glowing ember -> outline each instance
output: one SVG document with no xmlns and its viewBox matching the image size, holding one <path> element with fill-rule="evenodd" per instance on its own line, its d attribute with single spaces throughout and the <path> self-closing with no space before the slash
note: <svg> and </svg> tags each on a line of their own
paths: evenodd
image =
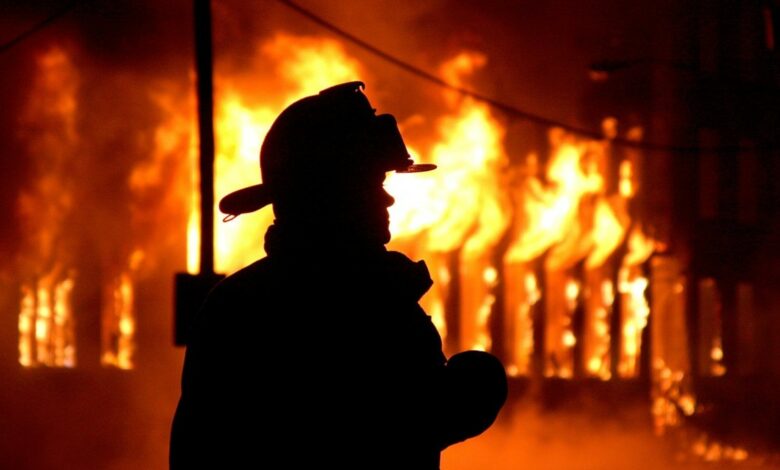
<svg viewBox="0 0 780 470">
<path fill-rule="evenodd" d="M 723 362 L 724 354 L 722 343 L 723 316 L 720 294 L 717 282 L 712 278 L 704 278 L 699 281 L 698 289 L 699 303 L 699 321 L 701 325 L 699 333 L 701 345 L 699 353 L 700 373 L 704 375 L 717 376 L 725 375 L 727 370 Z"/>
<path fill-rule="evenodd" d="M 707 462 L 720 462 L 725 461 L 742 462 L 748 460 L 749 454 L 744 448 L 726 445 L 722 443 L 710 438 L 705 434 L 701 434 L 694 443 L 691 450 L 695 456 Z"/>
<path fill-rule="evenodd" d="M 572 378 L 574 373 L 574 361 L 573 348 L 579 342 L 574 332 L 572 319 L 579 304 L 580 286 L 578 282 L 560 271 L 549 271 L 546 276 L 546 314 L 545 351 L 546 355 L 545 366 L 545 376 L 565 378 Z"/>
<path fill-rule="evenodd" d="M 687 376 L 681 371 L 672 371 L 662 359 L 656 358 L 653 363 L 653 372 L 654 384 L 652 394 L 653 402 L 651 410 L 653 415 L 655 432 L 659 435 L 664 434 L 669 427 L 675 427 L 681 425 L 681 416 L 692 416 L 696 410 L 696 399 L 690 391 L 690 382 Z"/>
<path fill-rule="evenodd" d="M 583 353 L 586 375 L 598 377 L 603 380 L 611 379 L 610 343 L 611 345 L 610 321 L 614 299 L 613 284 L 611 280 L 601 280 L 599 286 L 599 280 L 601 276 L 601 270 L 585 273 L 590 292 L 586 299 L 584 340 Z"/>
<path fill-rule="evenodd" d="M 573 311 L 577 306 L 580 289 L 578 282 L 570 278 L 566 283 L 565 296 L 569 310 Z"/>
<path fill-rule="evenodd" d="M 631 162 L 627 160 L 623 160 L 620 165 L 619 170 L 620 181 L 619 179 L 619 191 L 620 195 L 626 198 L 630 198 L 634 195 L 633 170 L 633 166 Z"/>
<path fill-rule="evenodd" d="M 522 375 L 528 375 L 531 371 L 531 359 L 534 347 L 532 308 L 541 300 L 541 294 L 536 277 L 533 272 L 529 272 L 524 264 L 505 264 L 506 280 L 506 286 L 504 290 L 506 309 L 505 335 L 509 340 L 509 359 L 507 369 L 508 373 L 513 376 Z"/>
<path fill-rule="evenodd" d="M 681 269 L 681 263 L 674 256 L 656 256 L 651 259 L 651 266 L 653 281 L 651 288 L 653 315 L 651 337 L 651 397 L 653 401 L 652 409 L 656 433 L 660 435 L 666 432 L 666 428 L 680 426 L 682 416 L 689 416 L 695 413 L 697 405 L 692 386 L 691 363 L 688 348 L 688 335 L 684 313 L 686 302 L 686 279 Z"/>
</svg>

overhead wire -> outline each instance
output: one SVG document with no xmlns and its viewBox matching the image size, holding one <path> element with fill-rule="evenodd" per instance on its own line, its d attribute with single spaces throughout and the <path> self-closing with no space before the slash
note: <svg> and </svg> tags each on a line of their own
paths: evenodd
<svg viewBox="0 0 780 470">
<path fill-rule="evenodd" d="M 547 127 L 556 127 L 577 135 L 598 140 L 607 140 L 611 143 L 619 146 L 644 150 L 680 153 L 733 152 L 752 151 L 762 146 L 720 146 L 706 147 L 695 145 L 676 145 L 643 141 L 617 137 L 608 138 L 601 132 L 576 126 L 524 110 L 481 93 L 452 84 L 431 73 L 379 48 L 339 27 L 307 9 L 290 0 L 277 0 L 278 2 L 347 41 L 391 64 L 415 76 L 439 86 L 484 103 L 509 115 Z"/>
<path fill-rule="evenodd" d="M 389 63 L 415 76 L 439 86 L 484 103 L 508 115 L 535 123 L 547 127 L 556 127 L 577 135 L 598 140 L 606 140 L 620 146 L 645 150 L 682 153 L 725 152 L 738 152 L 758 149 L 762 146 L 720 146 L 706 147 L 695 145 L 674 145 L 615 137 L 607 139 L 602 132 L 577 126 L 530 112 L 475 91 L 452 84 L 431 73 L 379 48 L 326 20 L 307 9 L 290 0 L 276 0 L 280 3 L 322 27 Z M 67 13 L 79 2 L 76 0 L 69 3 L 15 37 L 0 45 L 0 54 L 5 52 L 51 24 Z"/>
<path fill-rule="evenodd" d="M 0 53 L 4 53 L 25 40 L 31 36 L 47 27 L 67 13 L 79 2 L 76 0 L 66 4 L 60 9 L 54 12 L 28 29 L 19 34 L 10 40 L 0 45 Z"/>
</svg>

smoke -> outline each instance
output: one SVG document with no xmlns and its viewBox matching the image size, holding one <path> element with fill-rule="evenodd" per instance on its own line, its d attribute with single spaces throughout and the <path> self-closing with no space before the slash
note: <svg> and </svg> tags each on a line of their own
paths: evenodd
<svg viewBox="0 0 780 470">
<path fill-rule="evenodd" d="M 651 434 L 646 403 L 641 396 L 623 397 L 621 401 L 608 403 L 595 396 L 588 396 L 587 403 L 567 404 L 547 409 L 540 401 L 527 397 L 521 398 L 502 414 L 503 418 L 483 435 L 445 450 L 441 467 L 450 470 L 463 470 L 476 468 L 494 470 L 513 470 L 519 468 L 532 468 L 542 470 L 577 469 L 621 470 L 626 468 L 665 469 L 674 464 L 668 443 Z"/>
</svg>

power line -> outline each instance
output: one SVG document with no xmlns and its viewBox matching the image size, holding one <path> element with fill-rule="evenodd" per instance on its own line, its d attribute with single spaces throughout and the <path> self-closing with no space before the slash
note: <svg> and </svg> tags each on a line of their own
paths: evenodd
<svg viewBox="0 0 780 470">
<path fill-rule="evenodd" d="M 548 127 L 557 127 L 574 134 L 598 140 L 606 139 L 602 133 L 591 129 L 586 129 L 542 116 L 523 110 L 480 93 L 454 85 L 379 48 L 361 39 L 295 3 L 289 0 L 277 0 L 282 4 L 324 28 L 378 57 L 413 75 L 447 89 L 480 101 L 509 115 L 514 116 Z M 730 146 L 708 147 L 681 145 L 673 145 L 632 140 L 616 137 L 608 140 L 620 146 L 645 150 L 682 153 L 717 152 L 736 152 L 754 150 L 759 147 Z"/>
<path fill-rule="evenodd" d="M 79 1 L 72 1 L 63 7 L 30 28 L 8 41 L 0 45 L 0 53 L 3 53 L 25 40 L 32 35 L 48 26 L 71 10 Z"/>
</svg>

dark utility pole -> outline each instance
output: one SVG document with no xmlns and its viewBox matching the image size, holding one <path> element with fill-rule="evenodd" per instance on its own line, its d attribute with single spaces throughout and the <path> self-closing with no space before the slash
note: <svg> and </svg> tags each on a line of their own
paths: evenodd
<svg viewBox="0 0 780 470">
<path fill-rule="evenodd" d="M 213 187 L 214 171 L 213 93 L 212 64 L 212 41 L 210 0 L 194 0 L 194 11 L 196 58 L 196 73 L 198 112 L 199 145 L 200 193 L 200 207 L 201 211 L 200 228 L 201 235 L 200 252 L 200 273 L 205 275 L 214 273 L 214 254 L 213 249 L 214 191 Z"/>
<path fill-rule="evenodd" d="M 214 273 L 214 183 L 214 155 L 212 53 L 212 42 L 210 0 L 194 0 L 194 14 L 196 78 L 198 110 L 200 191 L 200 274 L 177 273 L 175 277 L 175 310 L 174 343 L 181 346 L 186 344 L 189 329 L 192 321 L 209 291 L 224 275 Z"/>
</svg>

